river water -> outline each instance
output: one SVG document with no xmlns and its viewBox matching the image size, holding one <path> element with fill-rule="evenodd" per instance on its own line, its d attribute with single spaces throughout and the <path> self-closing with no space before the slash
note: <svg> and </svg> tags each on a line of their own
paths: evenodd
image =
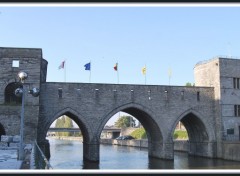
<svg viewBox="0 0 240 176">
<path fill-rule="evenodd" d="M 148 150 L 144 148 L 129 147 L 125 146 L 109 145 L 100 145 L 100 159 L 99 163 L 89 163 L 83 161 L 83 146 L 81 141 L 62 140 L 50 138 L 48 138 L 50 145 L 50 150 L 51 154 L 50 163 L 54 169 L 74 169 L 78 170 L 85 169 L 93 169 L 108 170 L 115 169 L 113 170 L 134 169 L 138 170 L 161 169 L 224 169 L 240 169 L 240 162 L 223 160 L 219 159 L 211 159 L 200 157 L 188 156 L 188 154 L 184 152 L 174 152 L 174 160 L 165 160 L 153 158 L 148 158 Z"/>
</svg>

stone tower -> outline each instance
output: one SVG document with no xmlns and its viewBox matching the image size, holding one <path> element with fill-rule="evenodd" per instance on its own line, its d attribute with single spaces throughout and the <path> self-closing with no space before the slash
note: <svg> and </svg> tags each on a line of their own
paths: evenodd
<svg viewBox="0 0 240 176">
<path fill-rule="evenodd" d="M 34 87 L 39 88 L 41 93 L 40 87 L 42 82 L 46 82 L 47 68 L 48 62 L 42 58 L 42 49 L 16 48 L 12 48 L 0 47 L 0 113 L 0 135 L 19 135 L 20 131 L 20 125 L 21 103 L 21 97 L 16 97 L 14 93 L 15 89 L 22 85 L 20 84 L 19 79 L 17 75 L 19 71 L 23 71 L 28 74 L 28 78 L 23 85 L 25 90 L 29 90 Z M 29 142 L 36 139 L 39 114 L 39 106 L 40 102 L 39 97 L 34 97 L 26 91 L 25 96 L 25 101 L 24 134 L 24 141 Z"/>
<path fill-rule="evenodd" d="M 196 86 L 214 87 L 215 99 L 215 106 L 217 130 L 216 129 L 217 134 L 216 134 L 218 142 L 218 153 L 220 158 L 222 153 L 222 142 L 227 141 L 239 141 L 240 137 L 240 59 L 234 59 L 222 58 L 218 57 L 207 61 L 201 62 L 196 65 L 194 69 L 195 83 Z"/>
</svg>

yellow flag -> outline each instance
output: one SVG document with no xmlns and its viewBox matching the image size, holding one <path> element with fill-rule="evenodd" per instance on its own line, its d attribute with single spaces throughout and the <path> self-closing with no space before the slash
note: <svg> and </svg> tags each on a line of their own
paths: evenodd
<svg viewBox="0 0 240 176">
<path fill-rule="evenodd" d="M 171 77 L 172 75 L 172 71 L 170 67 L 168 71 L 168 76 Z"/>
<path fill-rule="evenodd" d="M 145 75 L 146 73 L 146 67 L 145 65 L 142 69 L 142 74 Z"/>
</svg>

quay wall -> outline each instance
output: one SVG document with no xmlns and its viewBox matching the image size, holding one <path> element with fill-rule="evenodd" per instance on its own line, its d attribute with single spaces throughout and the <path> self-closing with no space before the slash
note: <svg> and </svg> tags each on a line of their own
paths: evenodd
<svg viewBox="0 0 240 176">
<path fill-rule="evenodd" d="M 52 139 L 50 138 L 54 139 L 65 140 L 70 140 L 83 141 L 82 137 L 78 137 L 68 136 L 53 136 L 49 137 L 46 138 Z"/>
<path fill-rule="evenodd" d="M 148 141 L 147 139 L 137 140 L 123 140 L 107 139 L 101 139 L 101 144 L 115 145 L 126 146 L 137 147 L 144 148 L 148 148 Z M 174 150 L 179 151 L 186 151 L 187 153 L 189 145 L 189 144 L 187 140 L 177 140 L 179 141 L 174 141 Z"/>
<path fill-rule="evenodd" d="M 189 144 L 188 140 L 175 140 L 174 143 L 174 150 L 177 151 L 181 151 L 188 152 L 189 150 Z"/>
<path fill-rule="evenodd" d="M 240 161 L 240 149 L 239 144 L 240 146 L 240 141 L 225 141 L 222 143 L 222 147 L 224 152 L 222 153 L 223 159 L 236 161 Z"/>
</svg>

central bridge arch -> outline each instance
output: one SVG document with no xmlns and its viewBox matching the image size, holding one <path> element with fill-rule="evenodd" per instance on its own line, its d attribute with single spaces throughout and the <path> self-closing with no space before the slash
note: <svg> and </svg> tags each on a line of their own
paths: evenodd
<svg viewBox="0 0 240 176">
<path fill-rule="evenodd" d="M 106 114 L 103 118 L 104 119 L 100 125 L 98 131 L 97 129 L 98 134 L 97 135 L 99 140 L 100 140 L 100 136 L 103 129 L 108 120 L 115 114 L 121 111 L 129 114 L 135 117 L 141 123 L 145 130 L 147 135 L 148 141 L 148 153 L 150 157 L 165 158 L 162 156 L 166 153 L 162 151 L 163 149 L 163 138 L 161 130 L 158 125 L 154 119 L 154 113 L 150 110 L 142 105 L 135 103 L 128 103 L 114 109 Z"/>
</svg>

